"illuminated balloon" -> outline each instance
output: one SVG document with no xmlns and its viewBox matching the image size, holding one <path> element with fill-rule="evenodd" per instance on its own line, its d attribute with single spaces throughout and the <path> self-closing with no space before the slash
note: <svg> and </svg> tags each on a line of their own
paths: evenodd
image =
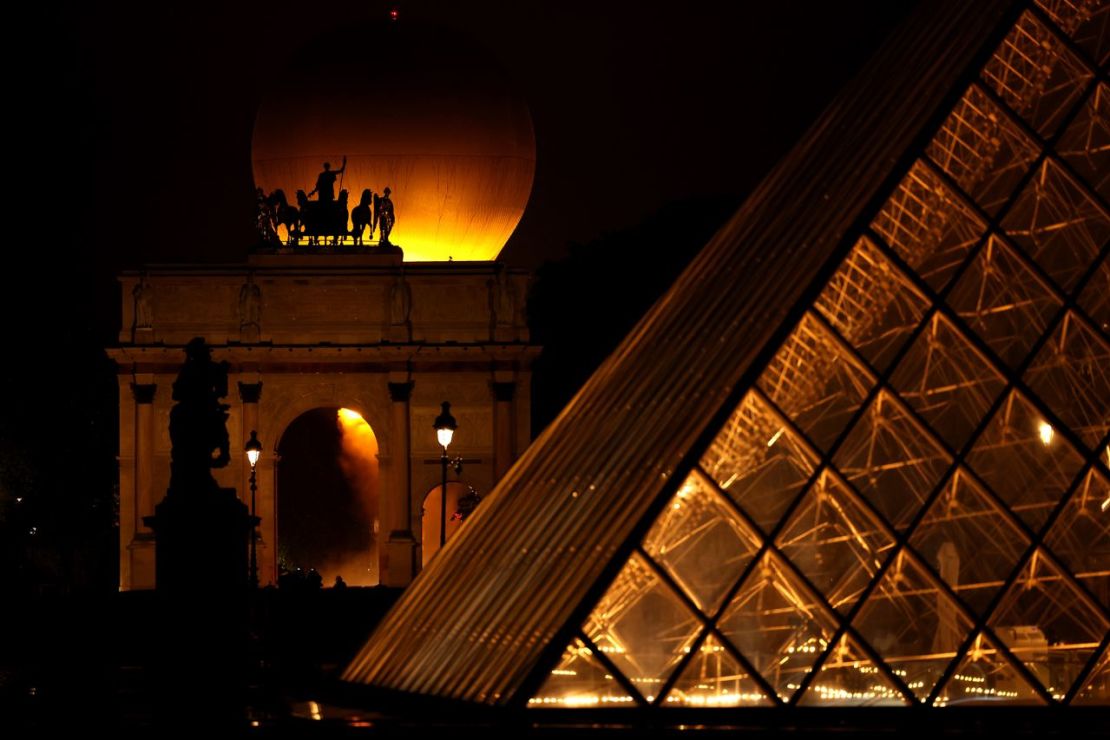
<svg viewBox="0 0 1110 740">
<path fill-rule="evenodd" d="M 290 70 L 275 76 L 270 92 L 260 105 L 253 132 L 252 160 L 255 183 L 269 193 L 280 187 L 293 205 L 297 190 L 312 191 L 325 161 L 338 171 L 345 154 L 348 163 L 334 191 L 349 190 L 349 208 L 356 206 L 364 188 L 380 193 L 389 186 L 397 220 L 389 241 L 403 248 L 406 261 L 494 260 L 520 220 L 529 197 L 535 169 L 535 138 L 527 105 L 511 88 L 495 63 L 448 34 L 399 22 L 341 34 L 314 45 L 296 58 Z"/>
</svg>

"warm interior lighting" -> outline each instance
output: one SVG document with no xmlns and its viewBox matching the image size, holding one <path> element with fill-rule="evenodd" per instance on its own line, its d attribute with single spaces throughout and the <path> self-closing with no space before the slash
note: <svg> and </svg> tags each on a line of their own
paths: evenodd
<svg viewBox="0 0 1110 740">
<path fill-rule="evenodd" d="M 354 425 L 364 420 L 360 413 L 351 409 L 345 408 L 341 408 L 337 411 L 341 421 L 346 425 Z"/>
<path fill-rule="evenodd" d="M 1054 437 L 1054 430 L 1052 426 L 1046 422 L 1043 421 L 1038 424 L 1038 432 L 1040 439 L 1045 446 L 1048 446 L 1052 441 Z"/>
</svg>

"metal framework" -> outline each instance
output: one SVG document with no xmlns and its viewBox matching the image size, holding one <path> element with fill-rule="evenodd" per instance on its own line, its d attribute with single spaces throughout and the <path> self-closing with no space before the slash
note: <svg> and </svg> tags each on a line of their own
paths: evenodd
<svg viewBox="0 0 1110 740">
<path fill-rule="evenodd" d="M 622 539 L 599 545 L 591 584 L 579 590 L 560 627 L 522 631 L 497 613 L 497 590 L 463 599 L 459 620 L 453 634 L 438 623 L 427 593 L 408 595 L 345 673 L 347 680 L 486 703 L 549 706 L 949 705 L 960 703 L 1110 703 L 1110 120 L 1110 3 L 1079 0 L 1040 0 L 1008 7 L 995 34 L 955 81 L 955 96 L 931 114 L 909 150 L 829 251 L 829 272 L 818 273 L 761 359 L 752 359 L 695 440 L 658 449 L 682 461 L 657 471 L 665 483 L 647 490 L 631 524 L 618 511 L 594 510 L 590 524 L 551 514 L 548 549 L 530 553 L 528 538 L 507 536 L 500 547 L 524 547 L 514 564 L 564 556 L 557 551 L 570 527 L 612 528 Z M 490 497 L 501 508 L 470 525 L 470 552 L 494 553 L 476 524 L 502 514 L 502 527 L 512 521 L 512 481 Z M 540 642 L 521 669 L 489 661 L 461 667 L 450 662 Z M 547 507 L 571 507 L 594 491 L 587 477 Z M 562 585 L 533 583 L 536 609 L 551 608 Z M 648 337 L 666 298 L 617 353 Z M 556 458 L 564 442 L 556 429 L 535 445 Z M 427 653 L 403 643 L 419 636 L 441 648 Z M 734 328 L 702 325 L 703 343 Z M 444 579 L 456 570 L 447 562 L 425 577 Z M 543 476 L 541 465 L 528 458 L 518 469 Z M 703 358 L 692 345 L 681 360 L 696 364 Z M 617 422 L 594 438 L 622 433 Z M 466 540 L 447 553 L 467 554 Z"/>
</svg>

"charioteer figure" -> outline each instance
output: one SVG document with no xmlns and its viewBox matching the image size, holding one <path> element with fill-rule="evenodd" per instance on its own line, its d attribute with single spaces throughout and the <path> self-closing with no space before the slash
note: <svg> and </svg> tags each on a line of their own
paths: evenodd
<svg viewBox="0 0 1110 740">
<path fill-rule="evenodd" d="M 340 169 L 333 171 L 329 162 L 323 162 L 324 171 L 320 173 L 317 179 L 316 186 L 308 195 L 310 197 L 317 193 L 319 202 L 331 202 L 335 200 L 335 192 L 334 188 L 337 178 L 344 173 L 347 161 L 346 156 L 343 156 L 342 165 Z"/>
</svg>

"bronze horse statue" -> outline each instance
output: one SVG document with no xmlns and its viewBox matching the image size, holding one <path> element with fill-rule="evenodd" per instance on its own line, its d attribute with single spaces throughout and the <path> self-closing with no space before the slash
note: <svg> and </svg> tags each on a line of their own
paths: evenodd
<svg viewBox="0 0 1110 740">
<path fill-rule="evenodd" d="M 303 227 L 301 213 L 298 208 L 289 204 L 283 189 L 277 189 L 268 196 L 266 201 L 272 211 L 274 223 L 274 230 L 283 225 L 286 227 L 290 242 L 295 241 L 300 235 Z"/>
<path fill-rule="evenodd" d="M 352 229 L 351 233 L 354 238 L 354 244 L 360 246 L 363 242 L 363 235 L 366 228 L 370 228 L 369 240 L 373 239 L 373 213 L 372 209 L 373 195 L 371 189 L 363 189 L 359 203 L 351 212 Z"/>
</svg>

